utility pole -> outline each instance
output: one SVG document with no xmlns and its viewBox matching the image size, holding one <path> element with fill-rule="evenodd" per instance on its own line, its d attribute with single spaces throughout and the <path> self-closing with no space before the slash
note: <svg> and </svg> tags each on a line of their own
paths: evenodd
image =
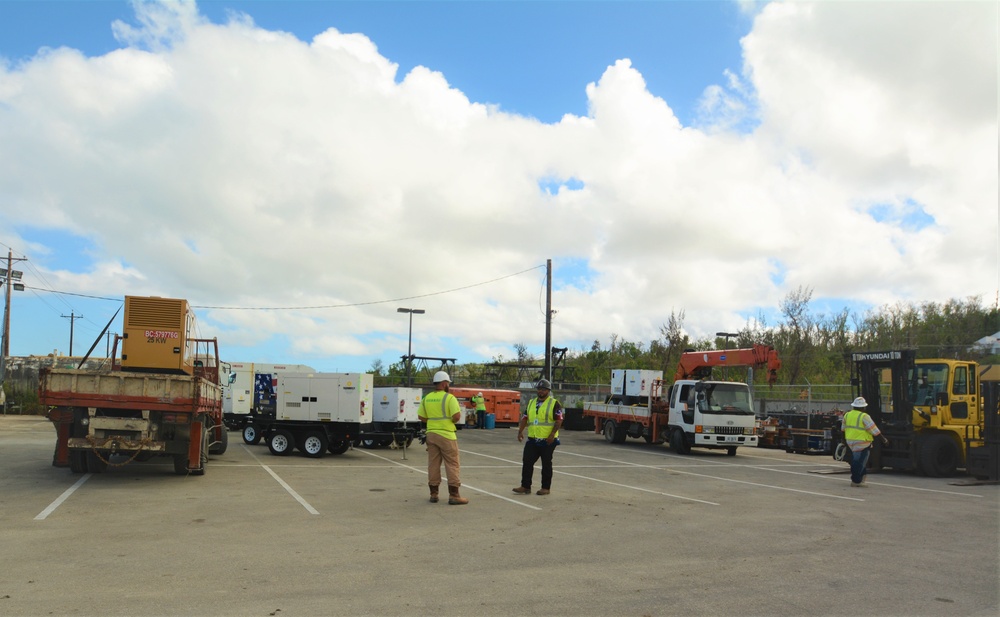
<svg viewBox="0 0 1000 617">
<path fill-rule="evenodd" d="M 19 291 L 24 289 L 23 283 L 13 283 L 14 279 L 20 281 L 23 272 L 12 270 L 12 265 L 14 261 L 26 261 L 28 258 L 20 258 L 14 259 L 12 256 L 12 250 L 8 250 L 7 269 L 0 269 L 0 278 L 4 278 L 5 290 L 5 306 L 2 333 L 2 348 L 0 348 L 0 357 L 5 358 L 9 356 L 10 314 L 10 305 L 12 288 Z"/>
<path fill-rule="evenodd" d="M 551 353 L 552 348 L 551 335 L 552 305 L 552 266 L 551 259 L 547 259 L 546 264 L 546 310 L 545 314 L 546 318 L 545 325 L 545 354 L 543 374 L 544 378 L 551 382 L 552 378 Z"/>
<path fill-rule="evenodd" d="M 62 315 L 60 316 L 64 318 L 70 319 L 70 332 L 69 353 L 69 357 L 73 357 L 73 341 L 74 323 L 76 319 L 84 318 L 82 314 L 78 316 L 72 311 L 70 316 Z"/>
</svg>

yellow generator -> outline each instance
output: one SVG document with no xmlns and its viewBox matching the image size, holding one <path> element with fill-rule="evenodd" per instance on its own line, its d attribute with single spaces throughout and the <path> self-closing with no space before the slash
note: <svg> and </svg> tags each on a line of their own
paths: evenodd
<svg viewBox="0 0 1000 617">
<path fill-rule="evenodd" d="M 196 325 L 195 316 L 187 300 L 156 297 L 146 297 L 126 296 L 121 356 L 121 366 L 123 370 L 175 373 L 190 375 L 194 374 L 195 346 L 192 340 L 195 335 Z"/>
</svg>

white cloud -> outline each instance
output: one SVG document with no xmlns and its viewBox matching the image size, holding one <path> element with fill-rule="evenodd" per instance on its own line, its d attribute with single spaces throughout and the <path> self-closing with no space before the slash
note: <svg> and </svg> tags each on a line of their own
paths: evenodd
<svg viewBox="0 0 1000 617">
<path fill-rule="evenodd" d="M 206 306 L 331 306 L 395 298 L 428 311 L 415 319 L 414 341 L 424 355 L 447 355 L 450 339 L 488 357 L 518 341 L 537 351 L 544 341 L 539 271 L 451 294 L 426 295 L 516 272 L 553 258 L 556 268 L 554 344 L 577 349 L 614 332 L 637 342 L 652 339 L 672 311 L 685 310 L 687 327 L 697 337 L 737 327 L 799 286 L 813 287 L 815 296 L 876 303 L 994 293 L 997 204 L 996 5 L 988 3 L 770 3 L 760 10 L 746 39 L 744 73 L 705 91 L 706 127 L 683 127 L 667 102 L 650 94 L 640 73 L 622 58 L 586 87 L 590 113 L 548 125 L 470 100 L 441 74 L 419 66 L 405 75 L 365 37 L 329 29 L 307 42 L 286 33 L 264 31 L 243 15 L 221 26 L 203 20 L 192 3 L 138 3 L 139 28 L 116 23 L 115 33 L 129 47 L 92 59 L 68 49 L 49 51 L 0 74 L 0 210 L 11 226 L 61 229 L 91 239 L 99 254 L 84 276 L 52 274 L 51 283 L 103 295 L 152 293 L 184 297 Z M 275 312 L 206 311 L 205 325 L 233 344 L 251 346 L 279 336 L 302 354 L 376 356 L 406 347 L 392 303 L 356 307 Z M 899 212 L 908 203 L 918 203 L 934 223 L 909 229 L 898 216 L 879 222 L 868 211 L 878 204 Z M 559 279 L 560 265 L 583 260 L 594 276 L 571 284 Z M 550 178 L 579 180 L 581 188 L 550 193 L 538 185 Z"/>
</svg>

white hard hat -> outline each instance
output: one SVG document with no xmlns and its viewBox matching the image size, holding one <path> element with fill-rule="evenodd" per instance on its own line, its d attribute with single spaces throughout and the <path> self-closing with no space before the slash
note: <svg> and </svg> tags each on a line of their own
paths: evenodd
<svg viewBox="0 0 1000 617">
<path fill-rule="evenodd" d="M 439 371 L 434 374 L 433 379 L 433 383 L 438 383 L 444 381 L 450 382 L 451 380 L 447 372 L 443 371 Z"/>
<path fill-rule="evenodd" d="M 482 397 L 483 395 L 482 391 L 481 393 L 480 391 L 477 395 L 477 396 Z"/>
<path fill-rule="evenodd" d="M 857 408 L 864 408 L 868 405 L 864 397 L 858 396 L 852 403 L 852 407 Z"/>
</svg>

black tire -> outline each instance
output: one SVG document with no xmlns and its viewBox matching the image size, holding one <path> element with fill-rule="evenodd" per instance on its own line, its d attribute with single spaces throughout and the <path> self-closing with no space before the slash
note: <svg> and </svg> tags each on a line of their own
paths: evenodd
<svg viewBox="0 0 1000 617">
<path fill-rule="evenodd" d="M 268 441 L 268 448 L 273 455 L 280 456 L 286 456 L 291 454 L 294 448 L 295 441 L 291 432 L 285 429 L 277 429 L 270 437 Z"/>
<path fill-rule="evenodd" d="M 87 453 L 83 451 L 73 450 L 69 452 L 69 465 L 71 473 L 78 474 L 87 473 L 88 469 L 87 462 Z"/>
<path fill-rule="evenodd" d="M 326 453 L 329 443 L 326 435 L 323 431 L 314 430 L 306 433 L 301 439 L 298 445 L 299 450 L 304 456 L 312 458 L 320 458 Z"/>
<path fill-rule="evenodd" d="M 108 462 L 104 460 L 95 452 L 92 450 L 86 452 L 87 468 L 90 473 L 104 473 L 108 467 Z"/>
<path fill-rule="evenodd" d="M 944 477 L 953 475 L 959 466 L 960 460 L 960 452 L 956 442 L 946 435 L 931 435 L 924 440 L 920 448 L 920 458 L 919 465 L 921 470 L 929 477 Z"/>
<path fill-rule="evenodd" d="M 328 447 L 328 451 L 332 454 L 336 455 L 340 455 L 344 453 L 349 449 L 351 445 L 350 441 L 343 440 L 343 441 L 331 441 Z"/>
<path fill-rule="evenodd" d="M 603 432 L 605 439 L 608 443 L 617 443 L 616 438 L 617 428 L 618 428 L 614 420 L 609 419 L 604 423 Z"/>
<path fill-rule="evenodd" d="M 368 449 L 374 449 L 380 447 L 381 443 L 377 440 L 373 438 L 365 438 L 360 441 L 361 447 Z"/>
<path fill-rule="evenodd" d="M 678 428 L 671 433 L 670 442 L 670 446 L 673 451 L 678 454 L 688 454 L 691 448 L 687 445 L 683 431 Z"/>
<path fill-rule="evenodd" d="M 735 456 L 737 452 L 737 447 L 735 446 L 729 446 L 731 447 L 727 447 L 727 456 Z"/>
<path fill-rule="evenodd" d="M 200 456 L 200 466 L 197 468 L 190 471 L 191 475 L 199 476 L 203 476 L 207 469 L 207 465 L 210 446 L 210 429 L 204 419 L 203 421 L 203 429 Z"/>
<path fill-rule="evenodd" d="M 175 474 L 180 475 L 187 475 L 188 472 L 187 467 L 187 454 L 177 454 L 173 456 L 174 470 Z"/>
<path fill-rule="evenodd" d="M 242 435 L 244 443 L 248 445 L 256 445 L 261 441 L 262 435 L 258 427 L 253 424 L 247 424 L 243 430 Z"/>
<path fill-rule="evenodd" d="M 228 435 L 228 431 L 224 427 L 221 431 L 221 437 L 220 441 L 213 444 L 209 449 L 209 454 L 214 455 L 222 455 L 227 451 L 229 438 Z"/>
</svg>

